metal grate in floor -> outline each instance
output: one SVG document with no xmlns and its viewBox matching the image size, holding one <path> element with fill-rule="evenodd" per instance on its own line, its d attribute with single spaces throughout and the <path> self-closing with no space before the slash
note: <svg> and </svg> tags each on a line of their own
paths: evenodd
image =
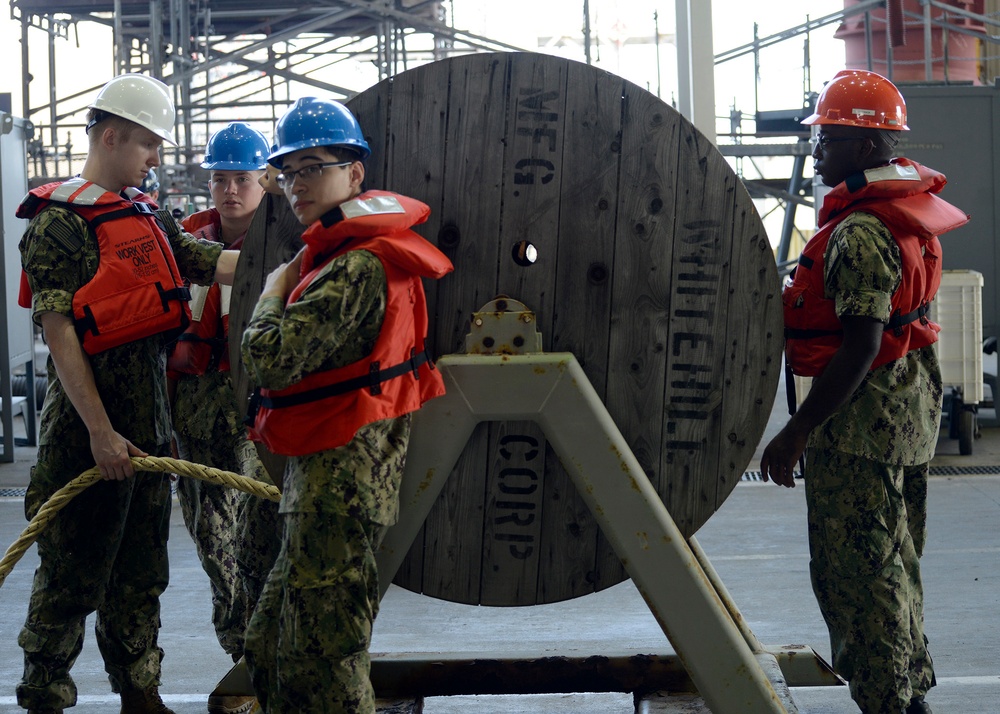
<svg viewBox="0 0 1000 714">
<path fill-rule="evenodd" d="M 748 471 L 743 474 L 741 481 L 752 482 L 759 482 L 763 481 L 760 470 L 755 471 Z M 802 479 L 801 474 L 798 472 L 793 472 L 796 479 Z"/>
<path fill-rule="evenodd" d="M 26 487 L 0 487 L 0 498 L 24 498 L 26 494 Z M 171 492 L 172 496 L 176 496 L 176 486 L 173 482 L 171 485 Z"/>
<path fill-rule="evenodd" d="M 930 469 L 930 476 L 965 475 L 1000 475 L 1000 465 L 981 465 L 979 466 L 932 466 Z M 761 471 L 757 470 L 755 471 L 748 471 L 743 474 L 741 481 L 756 482 L 762 481 Z M 799 472 L 794 472 L 796 480 L 803 478 Z"/>
<path fill-rule="evenodd" d="M 1000 474 L 1000 465 L 981 465 L 979 466 L 932 466 L 930 469 L 930 475 L 994 475 Z"/>
</svg>

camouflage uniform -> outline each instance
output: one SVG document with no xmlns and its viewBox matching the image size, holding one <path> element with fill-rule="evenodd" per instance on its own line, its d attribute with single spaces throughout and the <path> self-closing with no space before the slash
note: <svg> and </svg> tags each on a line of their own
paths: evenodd
<svg viewBox="0 0 1000 714">
<path fill-rule="evenodd" d="M 942 389 L 940 370 L 933 347 L 925 347 L 869 372 L 850 400 L 810 435 L 805 477 L 813 589 L 829 629 L 834 668 L 849 681 L 852 696 L 864 713 L 887 714 L 903 712 L 912 698 L 925 694 L 935 681 L 923 631 L 923 597 L 919 561 L 925 538 L 927 476 L 939 429 Z M 826 251 L 826 297 L 835 299 L 837 315 L 865 316 L 888 322 L 891 297 L 900 283 L 900 249 L 885 226 L 870 214 L 855 212 L 836 227 Z"/>
<path fill-rule="evenodd" d="M 245 615 L 244 632 L 255 607 L 261 596 L 266 578 L 276 561 L 280 547 L 281 524 L 276 502 L 247 494 L 240 502 L 236 516 L 235 558 L 237 563 L 237 578 L 241 588 L 240 596 L 247 605 Z M 260 459 L 255 444 L 244 438 L 239 445 L 239 460 L 242 465 L 239 473 L 271 485 L 275 485 Z"/>
<path fill-rule="evenodd" d="M 213 606 L 212 619 L 220 645 L 236 661 L 242 656 L 244 631 L 248 615 L 247 603 L 240 583 L 236 558 L 237 516 L 244 500 L 252 497 L 239 490 L 207 482 L 197 478 L 180 476 L 177 485 L 178 499 L 187 529 L 195 543 L 202 566 L 210 580 Z M 247 441 L 245 428 L 239 415 L 229 373 L 212 370 L 199 376 L 183 374 L 179 377 L 172 410 L 179 457 L 185 460 L 236 473 L 242 473 L 241 449 L 244 463 L 255 448 Z M 254 471 L 253 460 L 248 465 Z"/>
<path fill-rule="evenodd" d="M 75 705 L 76 689 L 69 671 L 81 648 L 87 614 L 97 611 L 97 638 L 114 691 L 158 685 L 163 651 L 156 645 L 159 626 L 159 596 L 168 583 L 166 546 L 170 511 L 169 483 L 161 473 L 141 473 L 124 481 L 102 481 L 75 498 L 42 532 L 37 543 L 41 563 L 36 571 L 27 618 L 18 640 L 25 657 L 24 675 L 17 687 L 18 704 L 26 708 L 65 708 Z M 97 388 L 114 429 L 148 454 L 168 455 L 171 433 L 165 380 L 165 341 L 162 335 L 138 340 L 89 357 Z M 33 318 L 49 311 L 72 317 L 72 295 L 95 275 L 100 255 L 96 240 L 81 217 L 54 204 L 33 218 L 20 244 L 22 263 L 33 292 Z M 63 388 L 50 355 L 47 363 L 49 386 L 42 409 L 38 455 L 25 500 L 26 515 L 31 518 L 54 491 L 94 465 L 88 432 Z M 179 234 L 170 238 L 181 270 L 195 280 L 210 281 L 223 246 Z"/>
<path fill-rule="evenodd" d="M 252 531 L 261 535 L 253 544 L 264 546 L 258 556 L 253 548 L 242 548 L 240 516 L 249 517 L 258 509 L 263 510 L 259 517 L 276 522 L 277 504 L 252 496 L 241 491 L 190 477 L 179 477 L 177 491 L 186 527 L 196 545 L 201 563 L 210 580 L 213 606 L 212 619 L 220 645 L 236 662 L 242 657 L 244 632 L 252 608 L 260 594 L 260 585 L 247 588 L 242 584 L 243 571 L 248 571 L 252 583 L 260 583 L 259 571 L 266 573 L 274 563 L 278 543 L 277 528 L 271 529 L 269 543 L 264 537 L 263 528 Z M 262 480 L 267 478 L 255 448 L 247 439 L 243 418 L 246 408 L 237 401 L 230 371 L 220 371 L 214 359 L 203 375 L 178 373 L 172 412 L 178 453 L 182 459 Z M 204 211 L 218 229 L 220 220 L 217 208 Z M 255 502 L 252 510 L 246 503 L 251 499 Z M 240 556 L 246 564 L 241 569 Z"/>
<path fill-rule="evenodd" d="M 220 645 L 236 662 L 242 657 L 244 633 L 253 609 L 261 594 L 264 579 L 276 560 L 279 546 L 278 504 L 239 490 L 209 483 L 196 478 L 179 477 L 177 488 L 178 498 L 186 526 L 196 545 L 201 563 L 211 582 L 213 608 L 212 619 Z M 182 459 L 229 471 L 273 485 L 242 425 L 235 434 L 221 413 L 215 423 L 216 440 L 179 437 L 178 450 Z M 175 426 L 182 420 L 183 405 L 175 406 Z M 178 384 L 178 400 L 184 397 Z M 181 384 L 194 380 L 182 379 Z"/>
<path fill-rule="evenodd" d="M 283 525 L 282 547 L 246 634 L 246 660 L 263 710 L 274 714 L 297 711 L 369 714 L 375 711 L 368 654 L 372 625 L 378 611 L 378 579 L 373 555 L 386 529 L 397 518 L 399 488 L 409 436 L 410 418 L 406 416 L 365 425 L 346 446 L 288 459 L 280 508 Z M 385 273 L 378 259 L 364 251 L 352 251 L 332 261 L 315 279 L 306 293 L 287 311 L 281 298 L 260 299 L 243 340 L 243 359 L 256 384 L 277 390 L 301 379 L 305 374 L 356 362 L 371 352 L 382 323 L 386 300 Z"/>
</svg>

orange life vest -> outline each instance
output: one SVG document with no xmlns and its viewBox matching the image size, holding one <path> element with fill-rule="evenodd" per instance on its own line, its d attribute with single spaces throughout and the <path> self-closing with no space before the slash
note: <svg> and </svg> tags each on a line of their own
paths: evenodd
<svg viewBox="0 0 1000 714">
<path fill-rule="evenodd" d="M 360 427 L 379 420 L 397 417 L 419 409 L 424 402 L 444 393 L 444 384 L 424 347 L 428 326 L 426 303 L 421 277 L 438 279 L 454 269 L 447 256 L 409 228 L 426 220 L 430 209 L 419 201 L 387 192 L 370 191 L 340 206 L 345 218 L 327 228 L 318 220 L 302 236 L 306 246 L 299 282 L 286 301 L 293 304 L 327 264 L 351 250 L 366 250 L 377 256 L 386 271 L 387 299 L 384 318 L 374 348 L 367 357 L 349 365 L 307 375 L 294 385 L 281 390 L 260 389 L 254 398 L 250 416 L 253 420 L 249 438 L 263 442 L 273 453 L 297 456 L 347 445 Z"/>
<path fill-rule="evenodd" d="M 156 204 L 137 189 L 126 188 L 127 198 L 108 191 L 93 183 L 78 177 L 64 182 L 51 183 L 31 190 L 17 209 L 17 217 L 32 218 L 50 204 L 59 204 L 78 214 L 86 221 L 97 238 L 100 256 L 98 268 L 93 278 L 75 292 L 72 303 L 75 326 L 84 350 L 91 355 L 156 334 L 179 332 L 187 326 L 191 314 L 187 305 L 190 295 L 181 278 L 168 240 L 154 210 Z M 23 273 L 19 304 L 30 308 L 32 294 Z"/>
<path fill-rule="evenodd" d="M 191 285 L 191 322 L 185 331 L 178 336 L 177 342 L 168 358 L 168 376 L 175 377 L 180 374 L 202 375 L 213 369 L 220 372 L 230 371 L 229 339 L 229 316 L 232 287 L 214 283 L 209 286 Z M 181 222 L 184 229 L 201 239 L 217 242 L 221 242 L 221 218 L 217 209 L 213 208 L 191 214 Z M 241 236 L 227 247 L 231 249 L 239 249 L 245 236 Z"/>
<path fill-rule="evenodd" d="M 900 285 L 891 298 L 891 316 L 883 332 L 880 350 L 869 369 L 874 369 L 937 341 L 940 327 L 927 318 L 929 307 L 941 283 L 941 246 L 937 236 L 967 223 L 969 216 L 936 195 L 946 184 L 944 175 L 901 157 L 887 165 L 852 176 L 833 189 L 826 197 L 819 217 L 822 226 L 804 248 L 790 284 L 783 290 L 786 362 L 795 375 L 818 376 L 843 342 L 842 326 L 835 312 L 834 301 L 825 297 L 825 276 L 824 259 L 828 242 L 837 225 L 855 210 L 869 213 L 885 224 L 900 249 L 902 271 Z"/>
</svg>

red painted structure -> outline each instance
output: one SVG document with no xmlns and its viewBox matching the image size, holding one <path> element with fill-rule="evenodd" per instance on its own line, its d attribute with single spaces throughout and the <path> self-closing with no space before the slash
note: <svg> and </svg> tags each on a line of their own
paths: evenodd
<svg viewBox="0 0 1000 714">
<path fill-rule="evenodd" d="M 845 19 L 835 36 L 845 41 L 846 69 L 869 69 L 900 83 L 926 83 L 925 50 L 923 8 L 918 0 L 888 0 L 886 7 L 871 11 L 871 62 L 869 66 L 864 13 Z M 985 33 L 984 23 L 932 6 L 930 15 L 933 21 L 946 23 L 954 29 L 931 24 L 932 81 L 939 82 L 980 84 L 980 39 L 961 30 Z M 958 10 L 983 15 L 985 0 L 943 0 Z M 845 11 L 857 5 L 860 0 L 844 0 Z M 891 69 L 887 61 L 887 45 L 892 47 Z"/>
</svg>

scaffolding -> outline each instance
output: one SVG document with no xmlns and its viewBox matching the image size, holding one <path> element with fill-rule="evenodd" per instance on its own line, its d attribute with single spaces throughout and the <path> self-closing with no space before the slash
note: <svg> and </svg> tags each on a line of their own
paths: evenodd
<svg viewBox="0 0 1000 714">
<path fill-rule="evenodd" d="M 231 120 L 247 121 L 268 135 L 279 115 L 295 98 L 311 92 L 346 100 L 365 88 L 339 85 L 340 69 L 353 62 L 373 70 L 378 81 L 414 66 L 466 52 L 529 50 L 454 27 L 454 0 L 263 0 L 257 4 L 234 0 L 10 0 L 11 17 L 21 24 L 22 115 L 36 128 L 29 144 L 29 175 L 34 183 L 66 177 L 78 170 L 86 151 L 81 139 L 84 110 L 106 77 L 80 90 L 76 67 L 57 65 L 55 44 L 71 40 L 81 24 L 93 23 L 109 29 L 115 72 L 144 72 L 161 79 L 173 88 L 177 113 L 178 147 L 165 153 L 161 182 L 170 195 L 206 199 L 205 183 L 197 162 L 207 138 Z M 994 51 L 1000 38 L 1000 0 L 852 0 L 846 0 L 844 9 L 761 38 L 755 24 L 753 41 L 715 54 L 716 67 L 752 56 L 755 105 L 750 112 L 731 106 L 728 131 L 718 132 L 720 150 L 729 157 L 763 213 L 782 213 L 781 235 L 775 242 L 779 263 L 786 263 L 796 244 L 796 209 L 813 207 L 812 185 L 803 174 L 808 156 L 807 131 L 797 123 L 810 108 L 823 77 L 811 76 L 810 34 L 828 26 L 851 27 L 863 38 L 868 67 L 893 77 L 896 68 L 914 69 L 887 38 L 891 30 L 886 7 L 899 7 L 902 27 L 909 28 L 909 46 L 924 45 L 922 64 L 929 82 L 953 82 L 946 72 L 959 38 L 976 37 L 980 74 L 987 85 L 1000 73 L 1000 52 Z M 802 105 L 779 111 L 761 111 L 755 98 L 761 83 L 761 55 L 774 45 L 802 41 Z M 47 102 L 29 101 L 28 85 L 34 80 L 28 50 L 28 36 L 47 38 L 47 67 L 37 67 L 37 75 L 48 77 Z M 539 38 L 541 48 L 576 46 L 589 64 L 592 54 L 589 0 L 581 0 L 583 13 L 581 35 Z M 621 42 L 656 43 L 658 68 L 660 43 L 674 41 L 660 33 L 655 14 L 643 36 L 617 39 Z M 791 159 L 781 169 L 765 166 L 772 157 Z M 934 66 L 943 62 L 944 78 L 934 78 Z M 937 46 L 929 40 L 935 31 L 944 38 Z M 71 93 L 56 88 L 74 86 Z"/>
<path fill-rule="evenodd" d="M 69 130 L 81 130 L 84 109 L 106 79 L 71 93 L 60 93 L 56 87 L 71 85 L 61 77 L 78 77 L 73 68 L 56 65 L 55 43 L 69 39 L 80 23 L 95 23 L 111 29 L 115 73 L 138 72 L 157 77 L 172 87 L 176 109 L 178 146 L 164 152 L 164 183 L 173 195 L 202 196 L 206 193 L 195 162 L 209 136 L 232 120 L 247 121 L 268 134 L 285 107 L 304 93 L 317 93 L 346 101 L 361 89 L 339 85 L 329 79 L 344 62 L 358 62 L 376 67 L 378 81 L 416 65 L 464 52 L 520 50 L 514 46 L 452 27 L 448 2 L 424 0 L 329 0 L 318 2 L 268 0 L 262 3 L 222 0 L 10 0 L 11 17 L 21 23 L 21 61 L 24 96 L 21 112 L 37 130 L 29 146 L 30 172 L 35 182 L 70 176 L 86 152 L 74 150 Z M 29 30 L 44 31 L 48 44 L 48 103 L 31 103 L 27 89 L 33 78 L 28 49 Z"/>
</svg>

